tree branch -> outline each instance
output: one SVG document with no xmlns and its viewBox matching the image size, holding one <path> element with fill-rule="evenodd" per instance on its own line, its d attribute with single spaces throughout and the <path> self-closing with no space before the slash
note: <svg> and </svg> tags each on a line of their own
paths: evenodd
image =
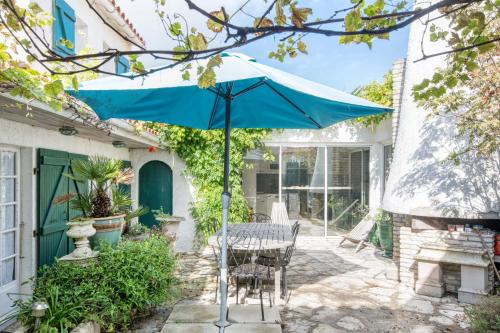
<svg viewBox="0 0 500 333">
<path fill-rule="evenodd" d="M 327 36 L 354 36 L 365 35 L 374 36 L 389 33 L 400 29 L 438 9 L 455 5 L 475 3 L 483 0 L 441 0 L 426 8 L 409 11 L 405 11 L 362 17 L 363 21 L 381 20 L 381 27 L 370 29 L 362 29 L 355 31 L 350 31 L 321 28 L 324 25 L 344 22 L 345 18 L 334 18 L 339 13 L 349 11 L 361 5 L 362 0 L 350 7 L 338 10 L 328 19 L 306 23 L 301 28 L 293 25 L 281 26 L 239 26 L 232 23 L 224 11 L 225 19 L 220 19 L 198 6 L 191 0 L 184 0 L 189 8 L 226 28 L 227 37 L 226 42 L 231 38 L 235 38 L 233 42 L 220 46 L 197 50 L 192 49 L 175 51 L 171 49 L 148 50 L 138 45 L 105 22 L 102 17 L 92 6 L 91 0 L 86 0 L 87 4 L 96 12 L 103 22 L 122 38 L 141 48 L 137 50 L 122 51 L 118 50 L 110 50 L 82 55 L 74 55 L 62 57 L 54 52 L 51 47 L 42 41 L 35 31 L 26 34 L 42 57 L 33 57 L 45 67 L 45 63 L 72 63 L 81 68 L 76 71 L 69 71 L 65 73 L 56 72 L 61 75 L 79 73 L 86 70 L 118 76 L 125 76 L 120 74 L 106 72 L 98 68 L 111 59 L 120 56 L 143 55 L 150 55 L 156 58 L 170 60 L 172 63 L 162 67 L 126 76 L 131 78 L 146 75 L 165 68 L 171 68 L 186 61 L 206 59 L 212 56 L 233 48 L 252 43 L 263 38 L 285 33 L 292 35 L 299 33 L 304 34 L 315 34 Z M 17 14 L 16 8 L 8 4 L 7 9 L 14 13 L 22 26 L 31 30 L 30 24 Z M 84 60 L 92 60 L 104 58 L 100 66 L 88 66 L 78 62 Z M 277 3 L 273 1 L 261 17 L 260 22 L 268 14 Z M 383 26 L 390 24 L 383 19 L 404 19 L 398 23 L 387 26 Z M 48 52 L 44 52 L 39 46 L 40 42 Z M 55 73 L 50 68 L 48 72 Z M 10 0 L 3 2 L 10 4 Z M 163 57 L 159 55 L 165 55 L 171 57 Z M 38 39 L 33 39 L 32 34 Z"/>
<path fill-rule="evenodd" d="M 427 59 L 430 58 L 443 55 L 464 51 L 476 48 L 485 45 L 493 43 L 500 41 L 500 37 L 497 37 L 490 40 L 475 44 L 464 47 L 449 50 L 426 55 L 414 61 L 414 63 L 416 63 Z"/>
</svg>

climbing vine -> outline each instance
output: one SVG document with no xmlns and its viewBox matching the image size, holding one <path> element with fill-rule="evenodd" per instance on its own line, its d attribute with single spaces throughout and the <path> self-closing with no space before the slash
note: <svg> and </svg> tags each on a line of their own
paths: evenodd
<svg viewBox="0 0 500 333">
<path fill-rule="evenodd" d="M 221 195 L 223 187 L 224 134 L 223 130 L 212 130 L 208 131 L 176 126 L 154 123 L 146 124 L 158 132 L 163 143 L 177 153 L 179 157 L 185 161 L 186 165 L 185 174 L 192 178 L 192 183 L 196 190 L 195 199 L 191 207 L 191 213 L 196 222 L 197 233 L 203 238 L 210 235 L 210 223 L 220 223 L 222 211 L 221 202 Z M 230 156 L 230 182 L 231 202 L 229 217 L 230 224 L 248 220 L 249 209 L 242 189 L 242 173 L 244 169 L 251 166 L 246 164 L 244 158 L 249 149 L 263 148 L 263 140 L 270 134 L 272 130 L 258 129 L 233 129 L 231 135 Z M 270 154 L 265 154 L 265 158 L 271 159 Z"/>
<path fill-rule="evenodd" d="M 359 87 L 354 90 L 352 94 L 384 106 L 392 107 L 393 91 L 393 77 L 391 71 L 385 74 L 382 82 L 374 81 L 364 86 Z M 349 122 L 356 124 L 360 124 L 373 130 L 378 125 L 386 118 L 390 117 L 391 113 L 384 113 L 357 118 L 352 120 Z"/>
</svg>

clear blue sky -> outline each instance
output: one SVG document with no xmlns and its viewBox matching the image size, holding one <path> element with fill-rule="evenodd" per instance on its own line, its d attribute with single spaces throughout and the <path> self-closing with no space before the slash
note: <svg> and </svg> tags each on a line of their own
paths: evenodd
<svg viewBox="0 0 500 333">
<path fill-rule="evenodd" d="M 308 46 L 308 55 L 300 55 L 294 59 L 287 58 L 284 63 L 268 58 L 269 51 L 274 49 L 277 43 L 273 40 L 268 40 L 240 48 L 235 52 L 241 52 L 252 56 L 260 62 L 330 86 L 343 91 L 350 92 L 355 88 L 375 80 L 381 80 L 384 74 L 389 70 L 396 59 L 406 58 L 407 48 L 408 29 L 404 29 L 391 35 L 390 40 L 376 40 L 371 50 L 365 45 L 340 45 L 337 37 L 313 36 L 307 36 L 306 42 Z"/>
<path fill-rule="evenodd" d="M 300 55 L 294 59 L 287 58 L 284 63 L 274 60 L 268 59 L 268 53 L 276 48 L 279 38 L 283 37 L 270 38 L 234 50 L 232 51 L 244 53 L 255 58 L 260 62 L 330 86 L 350 93 L 355 88 L 375 80 L 381 80 L 384 74 L 389 70 L 395 60 L 406 57 L 408 32 L 407 28 L 391 34 L 390 40 L 376 40 L 371 50 L 365 45 L 339 45 L 337 37 L 307 36 L 305 40 L 308 46 L 309 55 Z M 154 13 L 153 1 L 137 0 L 118 0 L 120 4 L 139 31 L 147 39 L 148 47 L 153 49 L 165 48 L 166 38 Z M 302 6 L 312 7 L 314 17 L 328 17 L 333 10 L 347 7 L 352 4 L 347 0 L 306 0 L 298 2 Z M 206 22 L 206 18 L 198 16 L 195 12 L 188 10 L 183 0 L 171 0 L 166 2 L 170 14 L 180 12 L 185 16 L 191 25 L 203 28 Z M 223 4 L 230 12 L 241 5 L 246 0 L 197 0 L 198 4 L 209 11 L 215 10 Z M 252 0 L 253 8 L 248 8 L 254 15 L 261 14 L 266 5 L 263 0 Z M 243 20 L 247 24 L 254 21 L 246 17 L 235 17 L 238 21 Z"/>
</svg>

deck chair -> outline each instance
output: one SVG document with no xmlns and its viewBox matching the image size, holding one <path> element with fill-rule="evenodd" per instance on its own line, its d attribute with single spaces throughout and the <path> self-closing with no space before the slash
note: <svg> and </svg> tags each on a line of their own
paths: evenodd
<svg viewBox="0 0 500 333">
<path fill-rule="evenodd" d="M 338 244 L 338 248 L 347 240 L 358 244 L 355 250 L 357 254 L 365 244 L 373 227 L 375 223 L 374 214 L 369 213 L 346 235 L 344 235 L 342 241 Z"/>
<path fill-rule="evenodd" d="M 273 202 L 272 206 L 271 217 L 271 223 L 276 224 L 283 224 L 288 225 L 290 228 L 291 226 L 285 204 L 282 202 Z"/>
</svg>

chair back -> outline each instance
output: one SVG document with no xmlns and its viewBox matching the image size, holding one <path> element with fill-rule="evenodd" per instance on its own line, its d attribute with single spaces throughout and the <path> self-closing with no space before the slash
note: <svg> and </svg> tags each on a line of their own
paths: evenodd
<svg viewBox="0 0 500 333">
<path fill-rule="evenodd" d="M 347 235 L 349 239 L 351 239 L 361 241 L 366 239 L 373 228 L 375 221 L 374 214 L 368 213 Z"/>
<path fill-rule="evenodd" d="M 215 235 L 219 228 L 218 227 L 218 222 L 214 220 L 210 221 L 208 221 L 207 228 L 209 235 Z M 220 252 L 221 251 L 220 246 L 215 246 L 211 246 L 213 252 L 214 258 L 217 264 L 217 268 L 220 269 L 221 266 L 220 257 L 221 259 Z M 219 235 L 217 238 L 217 242 L 219 243 Z"/>
<path fill-rule="evenodd" d="M 258 237 L 254 237 L 254 235 L 246 231 L 242 231 L 232 238 L 230 243 L 228 239 L 228 259 L 232 264 L 229 274 L 236 274 L 240 276 L 254 276 L 257 268 L 257 264 L 256 261 L 262 249 L 262 240 Z"/>
<path fill-rule="evenodd" d="M 287 266 L 290 262 L 295 249 L 296 241 L 300 228 L 300 226 L 299 222 L 295 222 L 293 226 L 292 227 L 292 236 L 293 240 L 292 245 L 288 246 L 285 251 L 285 253 L 282 260 L 282 265 Z"/>
<path fill-rule="evenodd" d="M 271 217 L 265 214 L 259 213 L 253 213 L 251 214 L 250 215 L 249 222 L 258 223 L 270 223 L 272 222 Z"/>
<path fill-rule="evenodd" d="M 273 202 L 272 208 L 271 219 L 271 223 L 276 224 L 286 225 L 290 226 L 290 222 L 288 216 L 288 215 L 285 204 L 282 202 Z"/>
</svg>

